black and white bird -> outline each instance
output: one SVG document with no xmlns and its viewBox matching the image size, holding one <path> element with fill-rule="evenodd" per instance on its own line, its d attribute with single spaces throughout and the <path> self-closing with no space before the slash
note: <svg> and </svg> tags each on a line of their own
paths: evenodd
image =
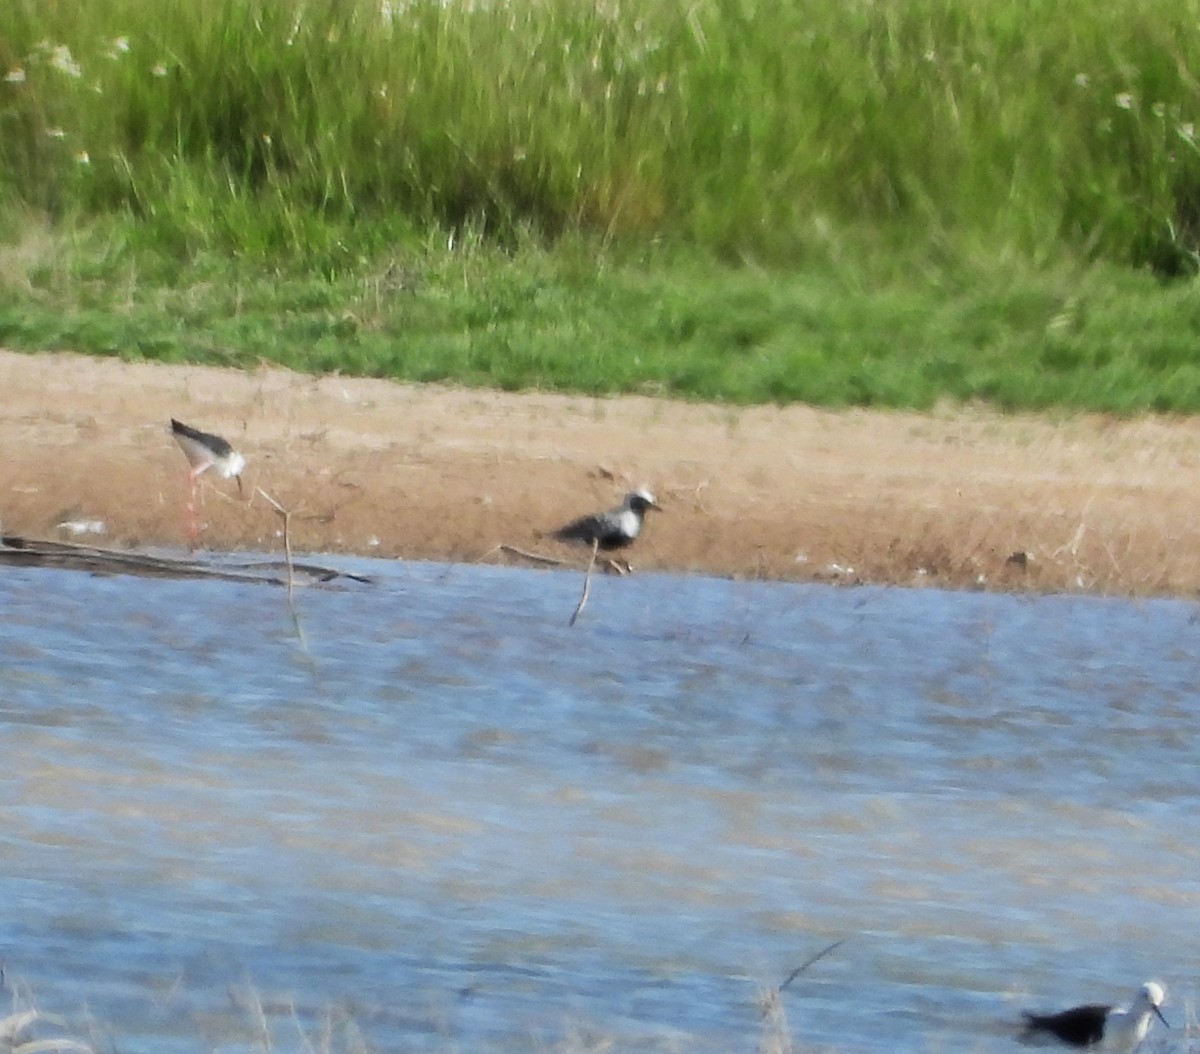
<svg viewBox="0 0 1200 1054">
<path fill-rule="evenodd" d="M 577 541 L 600 550 L 609 551 L 626 548 L 640 535 L 647 509 L 661 509 L 652 493 L 644 488 L 640 488 L 627 494 L 622 504 L 609 510 L 581 517 L 552 532 L 552 536 L 561 541 Z"/>
<path fill-rule="evenodd" d="M 1164 988 L 1152 980 L 1142 986 L 1132 1004 L 1125 1009 L 1103 1004 L 1087 1004 L 1054 1013 L 1024 1013 L 1025 1025 L 1020 1038 L 1025 1042 L 1040 1045 L 1055 1043 L 1081 1048 L 1093 1048 L 1100 1051 L 1130 1054 L 1145 1038 L 1155 1016 L 1169 1028 L 1159 1008 L 1165 997 Z"/>
<path fill-rule="evenodd" d="M 211 468 L 224 479 L 235 478 L 240 492 L 242 488 L 241 476 L 246 464 L 244 456 L 232 448 L 229 442 L 222 437 L 196 429 L 171 418 L 171 432 L 188 460 L 190 493 L 187 509 L 189 517 L 189 536 L 193 542 L 198 534 L 195 504 L 197 478 Z"/>
<path fill-rule="evenodd" d="M 234 450 L 228 441 L 219 436 L 196 429 L 171 418 L 172 433 L 187 458 L 190 468 L 189 474 L 193 481 L 210 468 L 214 469 L 223 479 L 236 478 L 239 482 L 246 463 L 244 456 Z"/>
</svg>

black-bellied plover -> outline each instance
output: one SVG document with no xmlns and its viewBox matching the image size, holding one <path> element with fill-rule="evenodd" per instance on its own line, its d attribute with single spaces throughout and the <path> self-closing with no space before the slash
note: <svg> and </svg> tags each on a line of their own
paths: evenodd
<svg viewBox="0 0 1200 1054">
<path fill-rule="evenodd" d="M 1129 1008 L 1117 1008 L 1103 1004 L 1087 1004 L 1054 1013 L 1045 1014 L 1024 1012 L 1025 1026 L 1020 1038 L 1027 1042 L 1038 1043 L 1056 1042 L 1070 1046 L 1130 1054 L 1144 1039 L 1152 1023 L 1152 1014 L 1169 1027 L 1159 1008 L 1165 997 L 1163 986 L 1151 981 L 1142 986 Z"/>
<path fill-rule="evenodd" d="M 577 541 L 604 551 L 611 551 L 627 547 L 637 538 L 641 530 L 647 510 L 660 508 L 651 492 L 642 487 L 627 494 L 621 505 L 606 511 L 583 516 L 552 532 L 553 537 L 562 541 Z"/>
<path fill-rule="evenodd" d="M 188 459 L 190 494 L 187 510 L 189 515 L 189 535 L 193 543 L 198 533 L 195 503 L 197 478 L 212 467 L 223 479 L 235 478 L 240 492 L 242 488 L 241 475 L 245 467 L 245 458 L 222 437 L 193 428 L 173 418 L 171 418 L 171 432 Z"/>
<path fill-rule="evenodd" d="M 621 505 L 606 511 L 583 516 L 552 532 L 552 537 L 564 542 L 582 542 L 590 548 L 591 553 L 585 574 L 582 595 L 568 624 L 574 626 L 587 601 L 591 574 L 600 550 L 611 551 L 627 547 L 640 535 L 646 511 L 660 508 L 651 492 L 642 487 L 627 494 Z M 620 574 L 628 573 L 633 569 L 627 560 L 623 567 L 615 560 L 607 559 L 609 566 Z"/>
</svg>

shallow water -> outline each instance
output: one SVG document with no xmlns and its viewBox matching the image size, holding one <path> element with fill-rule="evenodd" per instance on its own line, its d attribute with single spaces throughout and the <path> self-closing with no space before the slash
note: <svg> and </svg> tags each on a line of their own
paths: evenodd
<svg viewBox="0 0 1200 1054">
<path fill-rule="evenodd" d="M 309 655 L 300 647 L 281 592 L 264 586 L 91 577 L 70 572 L 5 570 L 0 606 L 1 949 L 10 983 L 123 1053 L 268 1049 L 305 1051 L 333 1030 L 330 1048 L 429 1051 L 756 1051 L 763 1034 L 757 996 L 834 939 L 849 938 L 787 988 L 782 1001 L 797 1044 L 869 1052 L 1015 1049 L 1010 1030 L 1021 1006 L 1122 999 L 1151 976 L 1169 985 L 1168 1019 L 1184 1025 L 1198 974 L 1200 735 L 1192 709 L 1200 666 L 1200 631 L 1192 604 L 759 584 L 647 575 L 597 579 L 579 625 L 567 629 L 580 578 L 559 572 L 342 561 L 376 583 L 297 595 Z"/>
</svg>

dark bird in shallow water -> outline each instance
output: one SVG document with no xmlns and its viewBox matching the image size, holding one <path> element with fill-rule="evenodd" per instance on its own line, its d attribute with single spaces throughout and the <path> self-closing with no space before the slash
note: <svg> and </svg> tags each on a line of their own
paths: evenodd
<svg viewBox="0 0 1200 1054">
<path fill-rule="evenodd" d="M 1155 1016 L 1169 1028 L 1159 1008 L 1165 996 L 1163 988 L 1155 982 L 1148 982 L 1141 987 L 1135 1000 L 1128 1008 L 1117 1008 L 1102 1004 L 1087 1004 L 1054 1013 L 1043 1014 L 1024 1012 L 1025 1026 L 1020 1038 L 1027 1043 L 1043 1044 L 1056 1042 L 1070 1046 L 1131 1054 L 1145 1037 Z"/>
</svg>

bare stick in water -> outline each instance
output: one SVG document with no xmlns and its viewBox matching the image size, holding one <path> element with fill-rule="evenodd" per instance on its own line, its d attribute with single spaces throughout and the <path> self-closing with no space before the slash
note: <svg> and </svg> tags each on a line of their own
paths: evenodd
<svg viewBox="0 0 1200 1054">
<path fill-rule="evenodd" d="M 287 575 L 287 591 L 289 606 L 293 600 L 294 575 L 290 541 L 290 520 L 292 512 L 284 507 L 260 487 L 256 487 L 256 492 L 262 495 L 273 507 L 280 516 L 283 522 L 283 534 Z"/>
<path fill-rule="evenodd" d="M 591 556 L 585 574 L 584 582 L 581 596 L 577 606 L 569 621 L 569 626 L 573 627 L 587 602 L 590 588 L 590 578 L 596 561 L 599 548 L 599 539 L 592 539 Z"/>
<path fill-rule="evenodd" d="M 770 987 L 760 990 L 756 1000 L 761 1015 L 769 1032 L 767 1037 L 768 1045 L 760 1046 L 761 1050 L 779 1051 L 783 1054 L 789 1054 L 793 1049 L 790 1041 L 788 1024 L 782 998 L 783 990 L 807 969 L 839 947 L 847 938 L 842 938 L 825 947 L 792 971 L 779 987 Z"/>
<path fill-rule="evenodd" d="M 811 957 L 805 962 L 790 973 L 786 979 L 779 985 L 778 991 L 782 992 L 794 980 L 807 969 L 842 945 L 849 938 L 841 938 L 826 947 Z"/>
<path fill-rule="evenodd" d="M 537 553 L 504 543 L 499 543 L 481 557 L 480 562 L 487 561 L 494 553 L 510 554 L 534 563 L 552 566 L 563 566 L 566 561 L 561 559 Z"/>
<path fill-rule="evenodd" d="M 272 505 L 283 521 L 283 535 L 287 573 L 287 601 L 289 610 L 298 639 L 315 677 L 316 671 L 299 616 L 294 603 L 294 572 L 290 538 L 290 520 L 293 512 L 285 508 L 259 486 L 255 490 Z"/>
</svg>

